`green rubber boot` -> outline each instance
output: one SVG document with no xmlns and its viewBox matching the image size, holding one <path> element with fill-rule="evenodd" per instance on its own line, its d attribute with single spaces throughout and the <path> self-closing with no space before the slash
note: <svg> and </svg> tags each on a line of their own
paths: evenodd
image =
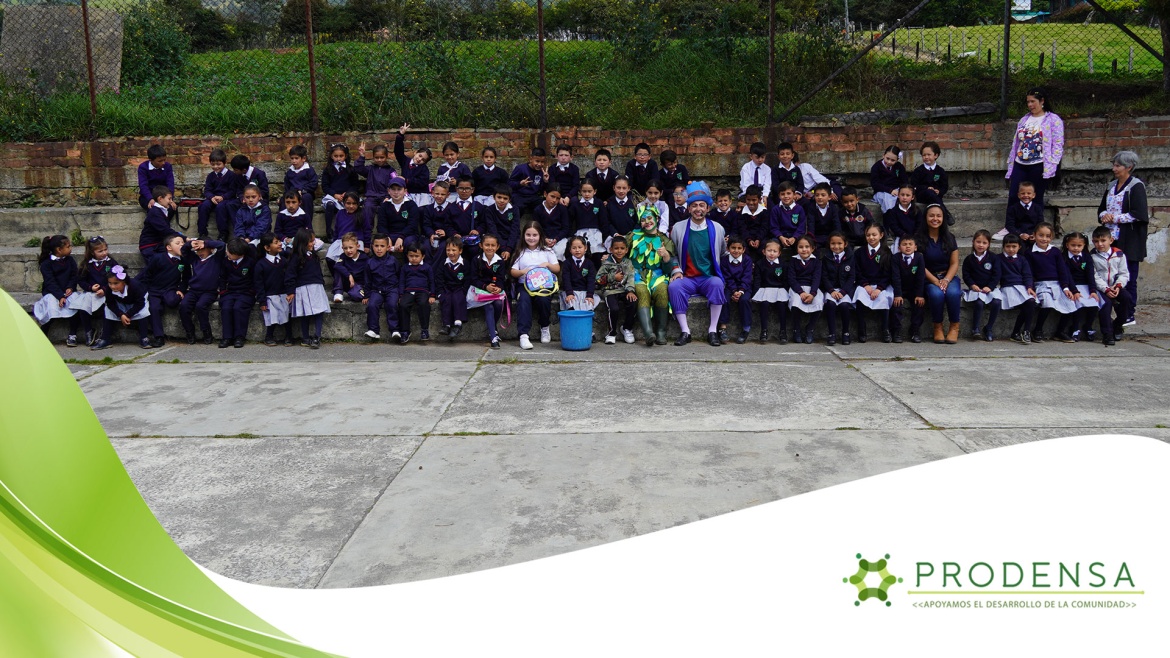
<svg viewBox="0 0 1170 658">
<path fill-rule="evenodd" d="M 653 320 L 656 336 L 655 344 L 660 345 L 666 345 L 667 341 L 666 337 L 667 333 L 667 329 L 670 317 L 668 307 L 660 307 L 654 309 L 653 316 Z"/>
<path fill-rule="evenodd" d="M 638 307 L 637 314 L 643 336 L 647 347 L 653 347 L 655 340 L 655 336 L 652 328 L 651 315 L 651 309 L 648 307 Z"/>
</svg>

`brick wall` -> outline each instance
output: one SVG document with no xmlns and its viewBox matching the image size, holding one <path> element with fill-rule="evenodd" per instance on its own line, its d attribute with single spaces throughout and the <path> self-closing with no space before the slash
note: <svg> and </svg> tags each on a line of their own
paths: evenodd
<svg viewBox="0 0 1170 658">
<path fill-rule="evenodd" d="M 310 148 L 310 162 L 319 169 L 329 142 L 344 141 L 356 150 L 357 143 L 393 142 L 394 132 L 330 135 L 300 133 L 235 136 L 230 138 L 181 136 L 137 137 L 91 141 L 0 144 L 0 205 L 14 205 L 33 196 L 44 205 L 132 203 L 136 196 L 136 167 L 144 158 L 148 145 L 162 143 L 176 167 L 176 184 L 188 194 L 197 195 L 207 170 L 206 156 L 214 148 L 224 148 L 230 155 L 244 153 L 280 187 L 289 147 L 302 143 Z M 591 153 L 604 146 L 614 152 L 619 169 L 632 154 L 634 145 L 645 140 L 655 154 L 666 148 L 674 149 L 695 178 L 734 177 L 745 160 L 750 142 L 763 140 L 762 128 L 715 128 L 704 125 L 694 129 L 620 131 L 586 127 L 557 128 L 544 136 L 534 130 L 421 130 L 408 135 L 408 145 L 425 143 L 435 150 L 446 140 L 459 142 L 465 159 L 475 166 L 481 148 L 488 145 L 498 148 L 502 164 L 508 168 L 523 160 L 528 150 L 537 143 L 572 145 L 576 163 L 584 170 L 592 166 Z M 897 144 L 906 149 L 905 162 L 911 168 L 917 164 L 917 146 L 928 138 L 938 142 L 944 151 L 940 163 L 953 173 L 987 173 L 1002 179 L 1015 121 L 1002 123 L 780 128 L 779 138 L 792 141 L 803 159 L 826 173 L 862 178 L 887 145 Z M 1144 170 L 1170 168 L 1170 116 L 1128 119 L 1071 119 L 1066 122 L 1065 171 L 1107 171 L 1109 160 L 1118 149 L 1138 150 Z"/>
</svg>

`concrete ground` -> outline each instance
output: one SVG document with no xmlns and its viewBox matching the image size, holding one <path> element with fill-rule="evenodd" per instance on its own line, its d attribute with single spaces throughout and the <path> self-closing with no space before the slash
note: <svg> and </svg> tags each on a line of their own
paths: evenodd
<svg viewBox="0 0 1170 658">
<path fill-rule="evenodd" d="M 496 352 L 477 344 L 388 346 L 335 343 L 314 351 L 298 348 L 172 346 L 149 352 L 127 344 L 100 353 L 60 348 L 148 504 L 188 556 L 221 574 L 255 583 L 293 587 L 346 587 L 404 582 L 490 568 L 606 543 L 888 471 L 970 452 L 1048 438 L 1089 433 L 1134 433 L 1170 441 L 1170 308 L 1147 307 L 1130 339 L 1110 348 L 1095 344 L 960 344 L 770 345 L 659 347 L 595 345 L 589 352 L 564 352 L 552 345 L 522 353 L 513 342 Z"/>
</svg>

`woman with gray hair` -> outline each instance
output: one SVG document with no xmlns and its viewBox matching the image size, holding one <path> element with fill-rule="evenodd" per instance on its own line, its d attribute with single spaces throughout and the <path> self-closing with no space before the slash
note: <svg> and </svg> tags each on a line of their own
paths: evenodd
<svg viewBox="0 0 1170 658">
<path fill-rule="evenodd" d="M 1146 189 L 1144 183 L 1132 174 L 1138 163 L 1138 155 L 1132 151 L 1120 151 L 1112 158 L 1112 170 L 1115 178 L 1105 193 L 1099 206 L 1099 223 L 1110 228 L 1116 247 L 1124 253 L 1130 277 L 1126 289 L 1132 297 L 1135 310 L 1138 297 L 1137 290 L 1138 268 L 1147 255 L 1146 246 L 1149 222 Z M 1132 312 L 1125 321 L 1124 326 L 1132 326 L 1136 323 Z"/>
</svg>

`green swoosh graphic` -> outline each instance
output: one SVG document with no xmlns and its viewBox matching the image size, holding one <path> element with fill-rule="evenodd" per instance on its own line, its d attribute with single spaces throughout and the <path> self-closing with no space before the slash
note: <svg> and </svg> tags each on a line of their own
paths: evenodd
<svg viewBox="0 0 1170 658">
<path fill-rule="evenodd" d="M 258 617 L 221 590 L 190 561 L 159 524 L 133 484 L 73 376 L 35 322 L 7 293 L 0 289 L 0 410 L 0 656 L 262 656 L 312 658 L 333 656 L 305 646 Z"/>
</svg>

